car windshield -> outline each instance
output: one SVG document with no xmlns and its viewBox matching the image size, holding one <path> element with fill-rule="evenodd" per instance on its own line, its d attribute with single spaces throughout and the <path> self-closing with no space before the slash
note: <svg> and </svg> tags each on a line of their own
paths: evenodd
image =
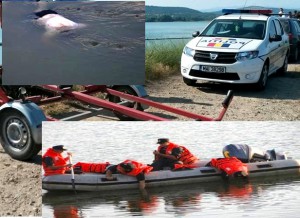
<svg viewBox="0 0 300 218">
<path fill-rule="evenodd" d="M 258 39 L 263 39 L 265 35 L 266 23 L 265 21 L 257 20 L 243 20 L 217 19 L 212 22 L 200 35 L 202 36 L 221 37 L 245 38 Z"/>
</svg>

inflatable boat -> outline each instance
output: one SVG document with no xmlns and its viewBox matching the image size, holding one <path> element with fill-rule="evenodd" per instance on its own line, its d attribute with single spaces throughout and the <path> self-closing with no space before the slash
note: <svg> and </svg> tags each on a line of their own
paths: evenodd
<svg viewBox="0 0 300 218">
<path fill-rule="evenodd" d="M 146 175 L 146 187 L 157 187 L 174 185 L 196 183 L 202 182 L 223 181 L 220 171 L 212 167 L 205 166 L 208 164 L 209 160 L 205 161 L 203 160 L 199 162 L 197 167 L 192 169 L 187 169 L 176 171 L 169 170 L 153 171 Z M 86 173 L 81 174 L 75 174 L 75 187 L 77 191 L 108 191 L 126 189 L 138 189 L 138 183 L 135 177 L 128 176 L 120 174 L 114 174 L 115 180 L 111 181 L 107 181 L 104 174 Z M 283 159 L 285 160 L 262 161 L 250 163 L 246 163 L 249 171 L 249 179 L 262 177 L 298 175 L 300 176 L 300 160 L 292 159 Z M 42 182 L 42 188 L 46 190 L 73 190 L 72 183 L 72 178 L 71 174 L 65 174 L 61 175 L 56 175 L 43 177 Z"/>
</svg>

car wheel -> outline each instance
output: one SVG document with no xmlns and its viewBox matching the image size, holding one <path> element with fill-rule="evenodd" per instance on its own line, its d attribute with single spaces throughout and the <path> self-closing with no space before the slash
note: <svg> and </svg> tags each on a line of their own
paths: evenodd
<svg viewBox="0 0 300 218">
<path fill-rule="evenodd" d="M 287 72 L 288 66 L 288 55 L 286 55 L 283 65 L 278 71 L 278 75 L 283 75 Z"/>
<path fill-rule="evenodd" d="M 26 160 L 30 159 L 36 155 L 41 149 L 41 145 L 35 144 L 32 138 L 32 133 L 27 120 L 22 114 L 16 111 L 6 111 L 1 114 L 0 125 L 0 141 L 6 153 L 7 153 L 13 158 L 19 160 Z"/>
<path fill-rule="evenodd" d="M 259 80 L 255 85 L 256 90 L 264 90 L 267 84 L 268 76 L 269 68 L 268 70 L 268 65 L 265 63 L 262 69 Z"/>
<path fill-rule="evenodd" d="M 194 80 L 183 77 L 183 80 L 186 85 L 191 86 L 195 85 L 197 81 L 198 80 Z"/>
<path fill-rule="evenodd" d="M 117 96 L 110 95 L 109 97 L 109 101 L 112 102 L 121 104 L 124 102 L 123 106 L 124 105 L 130 108 L 134 108 L 138 110 L 143 111 L 143 108 L 136 102 L 131 102 L 121 98 Z M 131 87 L 127 86 L 118 86 L 112 89 L 114 89 L 114 90 L 128 94 L 136 96 L 138 96 L 138 95 Z M 136 119 L 129 117 L 121 113 L 114 111 L 115 116 L 119 118 L 120 120 L 125 121 L 132 121 Z"/>
</svg>

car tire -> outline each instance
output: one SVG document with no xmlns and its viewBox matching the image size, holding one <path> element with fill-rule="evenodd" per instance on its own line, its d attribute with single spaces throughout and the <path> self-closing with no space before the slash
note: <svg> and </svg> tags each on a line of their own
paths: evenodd
<svg viewBox="0 0 300 218">
<path fill-rule="evenodd" d="M 267 63 L 265 63 L 262 69 L 259 80 L 258 81 L 255 85 L 255 89 L 259 91 L 261 91 L 265 89 L 267 84 L 269 68 Z"/>
<path fill-rule="evenodd" d="M 278 75 L 282 75 L 281 76 L 285 74 L 287 72 L 288 66 L 288 55 L 286 55 L 283 65 L 278 71 Z"/>
<path fill-rule="evenodd" d="M 183 77 L 183 80 L 186 85 L 190 86 L 194 86 L 196 84 L 197 80 L 194 80 Z"/>
<path fill-rule="evenodd" d="M 34 157 L 41 150 L 41 146 L 34 143 L 32 136 L 32 132 L 29 125 L 27 120 L 21 113 L 17 111 L 12 110 L 10 111 L 6 111 L 1 114 L 0 125 L 0 141 L 6 153 L 7 153 L 13 158 L 19 160 L 28 160 Z"/>
<path fill-rule="evenodd" d="M 138 96 L 138 95 L 135 90 L 128 86 L 117 86 L 113 88 L 113 89 L 120 92 L 124 92 L 124 93 L 136 96 Z M 119 118 L 119 120 L 124 121 L 133 121 L 137 119 L 130 117 L 129 117 L 121 113 L 114 111 L 112 112 L 116 115 L 115 116 Z M 114 103 L 118 103 L 122 102 L 122 98 L 121 98 L 117 96 L 110 95 L 109 97 L 109 101 Z M 135 102 L 131 102 L 127 107 L 136 109 L 137 110 L 143 111 L 143 109 L 139 104 Z"/>
</svg>

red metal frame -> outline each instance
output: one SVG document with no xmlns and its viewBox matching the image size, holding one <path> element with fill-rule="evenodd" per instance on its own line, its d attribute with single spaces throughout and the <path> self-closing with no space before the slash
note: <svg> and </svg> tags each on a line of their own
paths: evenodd
<svg viewBox="0 0 300 218">
<path fill-rule="evenodd" d="M 0 106 L 3 104 L 7 103 L 9 100 L 9 99 L 2 88 L 0 86 Z"/>
<path fill-rule="evenodd" d="M 93 93 L 102 92 L 128 100 L 136 102 L 153 107 L 176 114 L 196 120 L 209 121 L 218 121 L 222 120 L 232 99 L 232 93 L 228 94 L 227 98 L 223 103 L 223 107 L 218 117 L 216 118 L 212 118 L 200 115 L 159 103 L 143 98 L 131 95 L 121 92 L 115 90 L 103 85 L 96 86 L 96 85 L 85 86 L 85 90 L 81 91 L 74 91 L 69 88 L 61 89 L 57 86 L 53 85 L 43 85 L 42 88 L 49 91 L 60 94 L 53 97 L 43 98 L 40 96 L 31 96 L 26 98 L 40 105 L 47 104 L 53 102 L 60 101 L 64 99 L 68 99 L 77 100 L 82 102 L 87 103 L 114 111 L 139 120 L 167 121 L 168 119 L 160 117 L 141 111 L 131 108 L 115 103 L 92 96 Z M 0 87 L 0 104 L 6 103 L 9 99 L 5 94 L 3 90 L 2 91 Z M 48 117 L 48 120 L 57 120 L 54 118 Z"/>
</svg>

